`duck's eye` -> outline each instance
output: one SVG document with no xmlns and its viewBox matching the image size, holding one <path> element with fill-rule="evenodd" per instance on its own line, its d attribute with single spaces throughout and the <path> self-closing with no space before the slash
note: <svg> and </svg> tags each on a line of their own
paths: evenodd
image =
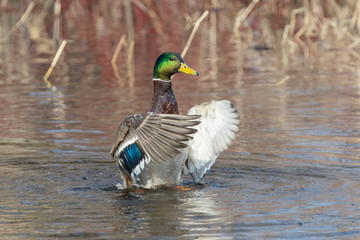
<svg viewBox="0 0 360 240">
<path fill-rule="evenodd" d="M 175 61 L 175 58 L 169 58 L 169 61 Z"/>
</svg>

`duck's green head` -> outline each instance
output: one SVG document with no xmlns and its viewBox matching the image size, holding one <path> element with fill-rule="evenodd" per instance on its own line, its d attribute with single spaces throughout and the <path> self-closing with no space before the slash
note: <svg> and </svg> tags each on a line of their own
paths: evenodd
<svg viewBox="0 0 360 240">
<path fill-rule="evenodd" d="M 191 75 L 199 75 L 199 73 L 192 69 L 188 67 L 185 63 L 183 59 L 178 53 L 172 52 L 165 52 L 160 55 L 156 61 L 154 68 L 153 75 L 153 79 L 160 79 L 164 81 L 169 81 L 171 80 L 171 76 L 177 73 L 182 72 Z"/>
</svg>

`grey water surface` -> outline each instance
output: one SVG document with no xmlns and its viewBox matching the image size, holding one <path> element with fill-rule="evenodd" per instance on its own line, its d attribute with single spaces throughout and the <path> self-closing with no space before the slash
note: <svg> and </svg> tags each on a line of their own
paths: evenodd
<svg viewBox="0 0 360 240">
<path fill-rule="evenodd" d="M 53 42 L 32 38 L 30 30 L 21 27 L 16 35 L 0 45 L 0 239 L 261 239 L 360 239 L 360 82 L 359 61 L 346 51 L 310 49 L 310 56 L 295 55 L 290 58 L 284 71 L 283 60 L 278 49 L 261 50 L 250 47 L 239 51 L 236 43 L 218 36 L 215 53 L 211 40 L 205 41 L 207 30 L 200 30 L 185 58 L 188 65 L 199 72 L 200 76 L 177 75 L 173 82 L 181 113 L 185 113 L 192 105 L 216 98 L 231 100 L 239 111 L 241 122 L 240 129 L 232 146 L 220 156 L 205 178 L 206 185 L 193 185 L 190 178 L 185 178 L 184 189 L 169 188 L 150 190 L 137 189 L 123 190 L 115 186 L 122 181 L 109 152 L 117 127 L 127 115 L 148 111 L 152 95 L 152 68 L 157 56 L 164 50 L 182 51 L 191 30 L 177 36 L 180 40 L 165 46 L 158 43 L 152 48 L 151 37 L 135 30 L 135 50 L 129 71 L 127 63 L 126 48 L 122 49 L 118 62 L 120 77 L 115 76 L 111 63 L 111 59 L 122 32 L 105 32 L 100 20 L 93 27 L 75 31 L 74 25 L 64 22 L 64 38 L 70 39 L 50 79 L 50 86 L 43 79 L 58 45 Z M 18 20 L 10 13 L 2 15 L 2 21 L 7 21 L 10 27 Z"/>
</svg>

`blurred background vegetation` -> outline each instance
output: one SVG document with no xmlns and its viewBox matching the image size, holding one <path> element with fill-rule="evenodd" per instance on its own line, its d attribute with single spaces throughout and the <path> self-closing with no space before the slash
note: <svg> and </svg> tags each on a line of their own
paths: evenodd
<svg viewBox="0 0 360 240">
<path fill-rule="evenodd" d="M 205 65 L 209 67 L 210 78 L 215 77 L 219 70 L 225 68 L 229 71 L 243 71 L 246 50 L 251 49 L 256 51 L 277 50 L 279 54 L 279 62 L 273 62 L 285 73 L 291 59 L 295 55 L 309 58 L 313 52 L 338 50 L 347 54 L 352 59 L 359 60 L 360 0 L 246 0 L 242 1 L 212 0 L 155 1 L 147 0 L 99 1 L 83 0 L 76 1 L 66 0 L 45 0 L 29 1 L 1 0 L 0 5 L 1 22 L 0 27 L 0 64 L 11 61 L 11 56 L 15 54 L 24 58 L 31 58 L 31 63 L 43 65 L 38 70 L 39 77 L 45 73 L 62 39 L 70 40 L 65 50 L 74 54 L 79 53 L 79 58 L 72 61 L 91 61 L 91 54 L 84 60 L 80 53 L 85 50 L 103 56 L 96 63 L 101 69 L 104 77 L 121 79 L 126 78 L 133 79 L 135 74 L 134 61 L 137 68 L 152 68 L 153 61 L 162 52 L 167 50 L 182 51 L 197 20 L 207 9 L 210 13 L 201 24 L 189 49 L 190 56 L 202 65 L 200 69 L 205 69 Z M 221 58 L 222 51 L 233 52 L 232 58 Z M 122 36 L 124 38 L 117 55 L 114 59 L 114 54 Z M 146 77 L 150 73 L 139 73 L 136 77 Z M 0 76 L 5 77 L 4 72 L 0 70 Z M 115 63 L 112 67 L 111 58 Z"/>
</svg>

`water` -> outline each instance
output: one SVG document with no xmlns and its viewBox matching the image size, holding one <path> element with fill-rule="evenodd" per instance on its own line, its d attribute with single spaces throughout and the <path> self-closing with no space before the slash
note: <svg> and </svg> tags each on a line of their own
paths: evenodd
<svg viewBox="0 0 360 240">
<path fill-rule="evenodd" d="M 130 71 L 127 64 L 126 49 L 122 50 L 118 63 L 121 78 L 116 77 L 111 66 L 111 58 L 122 32 L 118 32 L 116 23 L 109 23 L 113 16 L 103 18 L 94 11 L 98 21 L 84 24 L 79 19 L 84 16 L 64 22 L 64 37 L 71 40 L 50 79 L 52 86 L 48 88 L 42 79 L 50 63 L 56 46 L 45 38 L 35 39 L 29 35 L 30 27 L 21 27 L 11 41 L 0 44 L 0 195 L 0 239 L 185 239 L 360 239 L 360 81 L 358 68 L 359 60 L 347 51 L 310 49 L 308 56 L 299 53 L 291 56 L 288 62 L 284 62 L 278 49 L 260 51 L 252 48 L 242 50 L 230 39 L 217 38 L 215 53 L 211 51 L 214 41 L 206 38 L 209 26 L 200 29 L 185 59 L 189 66 L 197 70 L 201 76 L 175 76 L 174 87 L 181 112 L 186 112 L 192 105 L 215 98 L 232 100 L 241 115 L 240 130 L 231 148 L 221 155 L 206 177 L 204 186 L 191 185 L 190 178 L 185 179 L 186 190 L 167 189 L 147 190 L 118 190 L 115 185 L 121 182 L 117 167 L 108 154 L 118 125 L 129 114 L 147 112 L 152 95 L 151 70 L 156 58 L 162 51 L 171 49 L 180 52 L 185 44 L 190 30 L 178 34 L 178 40 L 169 42 L 165 47 L 160 44 L 164 40 L 154 32 L 135 32 L 135 50 Z M 13 26 L 21 13 L 2 13 L 3 26 Z M 67 17 L 72 11 L 64 9 L 64 13 Z M 74 28 L 73 22 L 78 24 L 79 30 Z M 103 20 L 111 25 L 104 27 Z M 153 47 L 151 38 L 156 40 Z M 95 4 L 94 9 L 102 9 Z"/>
</svg>

